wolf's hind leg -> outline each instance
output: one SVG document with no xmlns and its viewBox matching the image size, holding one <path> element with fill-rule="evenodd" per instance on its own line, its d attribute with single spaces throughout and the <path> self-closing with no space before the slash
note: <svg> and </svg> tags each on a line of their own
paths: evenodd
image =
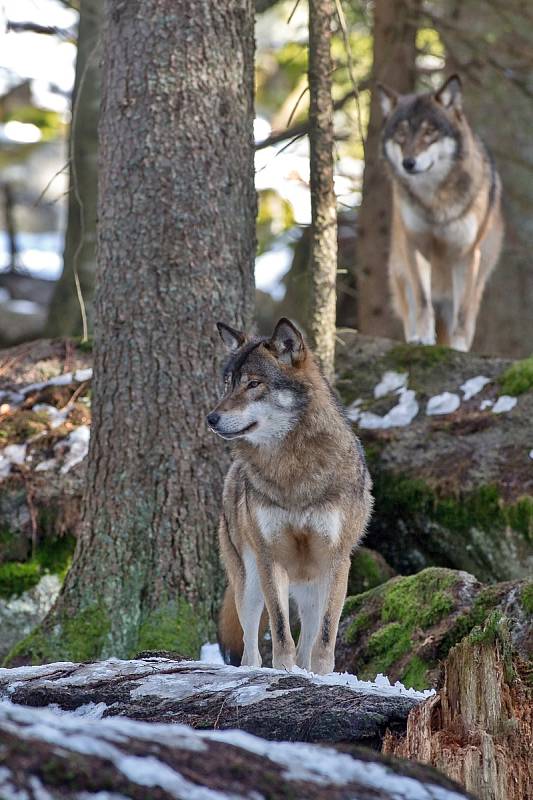
<svg viewBox="0 0 533 800">
<path fill-rule="evenodd" d="M 335 646 L 339 622 L 346 594 L 350 564 L 350 558 L 346 557 L 341 560 L 336 560 L 332 562 L 326 581 L 323 585 L 325 594 L 318 635 L 313 646 L 311 660 L 311 670 L 318 674 L 326 674 L 334 671 L 335 661 Z"/>
<path fill-rule="evenodd" d="M 264 598 L 259 578 L 255 556 L 251 549 L 246 549 L 244 553 L 244 573 L 241 578 L 235 592 L 238 615 L 243 629 L 244 650 L 240 666 L 261 667 L 262 661 L 258 645 L 260 624 L 264 606 Z"/>
<path fill-rule="evenodd" d="M 319 580 L 312 583 L 300 584 L 291 587 L 291 594 L 297 603 L 300 622 L 300 633 L 296 653 L 296 664 L 300 667 L 307 670 L 311 670 L 311 653 L 320 628 L 320 624 L 324 600 L 323 593 L 323 586 Z"/>
</svg>

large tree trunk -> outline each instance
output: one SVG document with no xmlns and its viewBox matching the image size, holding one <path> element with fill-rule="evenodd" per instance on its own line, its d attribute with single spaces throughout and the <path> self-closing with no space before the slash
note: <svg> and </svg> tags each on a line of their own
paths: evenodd
<svg viewBox="0 0 533 800">
<path fill-rule="evenodd" d="M 520 0 L 501 0 L 493 3 L 471 0 L 467 3 L 451 0 L 435 7 L 440 14 L 433 20 L 447 47 L 448 70 L 458 72 L 463 76 L 466 115 L 493 154 L 503 184 L 503 206 L 506 228 L 503 251 L 499 263 L 488 285 L 480 311 L 474 347 L 478 351 L 513 357 L 528 356 L 533 348 L 533 270 L 531 266 L 531 255 L 533 248 L 533 145 L 531 134 L 533 123 L 533 106 L 530 81 L 533 68 L 533 31 L 531 5 Z"/>
<path fill-rule="evenodd" d="M 83 331 L 83 315 L 87 314 L 87 324 L 92 329 L 92 311 L 96 266 L 97 169 L 98 134 L 97 130 L 100 99 L 101 57 L 100 31 L 104 0 L 84 0 L 80 5 L 80 14 L 75 82 L 73 94 L 69 155 L 70 160 L 68 213 L 63 262 L 63 272 L 57 283 L 49 312 L 46 334 L 51 336 L 70 335 L 81 335 Z"/>
<path fill-rule="evenodd" d="M 365 160 L 362 201 L 358 219 L 357 263 L 356 271 L 357 283 L 357 327 L 362 333 L 375 335 L 401 338 L 400 324 L 393 316 L 390 305 L 387 270 L 391 209 L 391 201 L 389 181 L 380 160 L 380 142 L 382 115 L 378 94 L 375 90 L 376 83 L 381 82 L 402 93 L 414 91 L 416 76 L 416 21 L 420 6 L 420 0 L 377 0 L 374 4 L 373 47 L 373 87 L 368 128 L 365 144 Z"/>
<path fill-rule="evenodd" d="M 255 203 L 253 163 L 253 3 L 249 0 L 191 5 L 173 0 L 122 3 L 106 2 L 104 18 L 103 102 L 101 115 L 98 253 L 99 281 L 95 307 L 93 425 L 79 544 L 62 595 L 43 628 L 21 647 L 35 659 L 106 655 L 125 656 L 145 647 L 164 647 L 194 654 L 207 631 L 218 596 L 220 573 L 215 534 L 223 477 L 228 461 L 203 422 L 217 395 L 221 354 L 214 324 L 220 317 L 246 328 L 253 305 L 253 274 Z"/>
<path fill-rule="evenodd" d="M 310 257 L 312 290 L 311 301 L 311 327 L 314 349 L 326 376 L 332 381 L 334 373 L 336 301 L 337 235 L 336 201 L 333 180 L 333 153 L 334 141 L 333 118 L 333 102 L 331 92 L 331 76 L 333 68 L 330 49 L 333 0 L 309 0 L 309 78 L 310 100 L 310 174 L 312 221 L 312 233 Z"/>
</svg>

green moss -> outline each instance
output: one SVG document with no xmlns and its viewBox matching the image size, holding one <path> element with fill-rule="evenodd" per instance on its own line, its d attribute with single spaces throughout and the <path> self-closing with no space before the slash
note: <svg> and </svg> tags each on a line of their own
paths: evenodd
<svg viewBox="0 0 533 800">
<path fill-rule="evenodd" d="M 199 655 L 201 646 L 207 634 L 207 625 L 201 620 L 200 616 L 187 601 L 180 600 L 176 602 L 170 602 L 164 606 L 152 612 L 141 624 L 136 652 L 146 650 L 170 650 L 196 659 Z"/>
<path fill-rule="evenodd" d="M 87 340 L 83 340 L 81 336 L 74 339 L 77 349 L 83 352 L 88 352 L 88 353 L 92 352 L 93 348 L 94 341 L 92 336 L 88 336 Z"/>
<path fill-rule="evenodd" d="M 511 365 L 503 374 L 500 379 L 501 388 L 503 393 L 514 396 L 519 395 L 533 388 L 533 355 Z"/>
<path fill-rule="evenodd" d="M 371 626 L 372 618 L 370 614 L 362 612 L 355 617 L 348 627 L 345 634 L 345 638 L 348 643 L 354 643 L 358 637 L 360 632 Z"/>
<path fill-rule="evenodd" d="M 104 607 L 100 605 L 93 605 L 72 617 L 64 616 L 54 626 L 53 630 L 46 630 L 41 627 L 38 628 L 13 648 L 6 658 L 5 664 L 8 665 L 21 659 L 32 664 L 48 663 L 59 660 L 88 661 L 99 658 L 111 626 L 108 614 Z"/>
<path fill-rule="evenodd" d="M 429 684 L 428 672 L 432 669 L 434 665 L 424 660 L 418 656 L 413 656 L 413 658 L 409 661 L 405 670 L 401 677 L 401 682 L 408 688 L 413 688 L 417 690 L 422 690 L 427 688 Z"/>
<path fill-rule="evenodd" d="M 55 574 L 63 580 L 70 565 L 72 554 L 76 543 L 72 536 L 65 536 L 50 540 L 45 540 L 39 548 L 33 558 L 25 562 L 7 562 L 0 565 L 0 597 L 8 598 L 14 596 L 19 596 L 36 585 L 44 574 L 50 573 Z"/>
<path fill-rule="evenodd" d="M 427 368 L 431 368 L 449 362 L 453 357 L 453 351 L 446 347 L 439 345 L 432 346 L 402 343 L 392 348 L 385 356 L 386 361 L 392 366 L 398 369 L 402 368 L 407 369 L 412 367 Z"/>
<path fill-rule="evenodd" d="M 352 559 L 348 584 L 348 591 L 350 595 L 356 595 L 382 584 L 390 578 L 393 573 L 379 556 L 372 551 L 365 548 L 360 548 L 355 553 Z"/>
<path fill-rule="evenodd" d="M 533 498 L 529 497 L 524 497 L 517 500 L 515 504 L 507 508 L 507 517 L 510 527 L 520 532 L 528 542 L 533 543 Z"/>
<path fill-rule="evenodd" d="M 20 595 L 34 586 L 39 582 L 41 575 L 40 565 L 33 560 L 32 561 L 23 563 L 19 562 L 10 562 L 0 565 L 0 597 L 7 598 Z"/>
<path fill-rule="evenodd" d="M 0 444 L 3 446 L 10 444 L 24 443 L 31 437 L 48 429 L 48 417 L 46 412 L 36 412 L 29 410 L 17 410 L 13 413 L 8 415 L 3 419 L 0 431 Z"/>
<path fill-rule="evenodd" d="M 389 655 L 391 664 L 407 651 L 411 645 L 411 641 L 408 633 L 403 625 L 397 622 L 391 622 L 378 630 L 370 636 L 367 647 L 369 655 L 374 656 Z"/>
<path fill-rule="evenodd" d="M 493 485 L 480 486 L 477 490 L 453 497 L 440 497 L 424 481 L 396 475 L 377 469 L 373 474 L 375 498 L 380 517 L 385 520 L 389 518 L 396 523 L 399 518 L 408 519 L 411 523 L 416 522 L 416 516 L 423 516 L 455 534 L 465 535 L 472 529 L 494 532 L 509 527 L 521 534 L 528 541 L 533 541 L 533 498 L 528 496 L 520 498 L 514 503 L 508 504 L 502 500 L 497 486 Z"/>
<path fill-rule="evenodd" d="M 482 643 L 491 644 L 497 640 L 499 636 L 502 623 L 504 617 L 500 611 L 494 610 L 488 616 L 484 624 L 473 628 L 468 635 L 468 641 L 472 644 L 480 644 Z"/>
<path fill-rule="evenodd" d="M 439 568 L 428 568 L 417 574 L 392 582 L 384 597 L 382 612 L 382 619 L 387 622 L 392 621 L 398 621 L 406 628 L 413 628 L 417 626 L 424 628 L 430 627 L 436 624 L 453 609 L 454 605 L 453 597 L 449 590 L 458 579 L 453 571 Z"/>
<path fill-rule="evenodd" d="M 454 588 L 458 575 L 452 570 L 437 568 L 428 568 L 413 576 L 395 578 L 385 584 L 347 601 L 347 605 L 355 615 L 346 630 L 345 639 L 347 644 L 360 644 L 362 653 L 360 675 L 364 678 L 372 678 L 379 672 L 388 672 L 416 647 L 416 642 L 425 636 L 424 631 L 436 625 L 455 608 Z M 435 663 L 431 663 L 413 655 L 405 669 L 408 682 L 417 688 L 426 688 L 429 682 L 428 671 L 435 667 Z M 373 631 L 370 636 L 366 633 L 370 627 Z M 381 622 L 381 627 L 375 629 Z"/>
<path fill-rule="evenodd" d="M 497 586 L 489 586 L 482 590 L 475 600 L 471 608 L 468 612 L 462 614 L 458 617 L 453 626 L 444 638 L 439 649 L 439 658 L 445 658 L 450 649 L 470 634 L 473 629 L 477 627 L 482 627 L 491 613 L 501 600 L 502 588 Z"/>
<path fill-rule="evenodd" d="M 521 603 L 525 611 L 529 614 L 533 614 L 533 582 L 528 583 L 522 588 L 520 596 Z"/>
</svg>

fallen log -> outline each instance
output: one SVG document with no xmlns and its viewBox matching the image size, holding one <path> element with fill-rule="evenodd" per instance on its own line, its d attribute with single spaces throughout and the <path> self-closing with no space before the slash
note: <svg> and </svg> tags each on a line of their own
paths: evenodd
<svg viewBox="0 0 533 800">
<path fill-rule="evenodd" d="M 481 800 L 523 800 L 533 797 L 533 691 L 531 687 L 531 664 L 512 657 L 509 636 L 505 625 L 495 613 L 484 629 L 478 628 L 451 650 L 445 665 L 443 685 L 439 693 L 411 710 L 406 734 L 399 737 L 391 732 L 385 737 L 384 752 L 430 764 L 459 782 Z"/>
<path fill-rule="evenodd" d="M 0 699 L 8 699 L 15 704 L 36 707 L 52 706 L 64 711 L 88 712 L 97 717 L 122 716 L 149 722 L 169 722 L 186 724 L 198 729 L 223 729 L 236 728 L 272 740 L 360 744 L 379 749 L 386 731 L 404 732 L 408 713 L 429 694 L 392 686 L 386 678 L 377 683 L 357 681 L 353 676 L 316 677 L 303 672 L 286 673 L 269 669 L 249 669 L 156 657 L 127 661 L 115 659 L 85 664 L 64 663 L 0 670 Z"/>
<path fill-rule="evenodd" d="M 416 797 L 426 800 L 460 800 L 469 796 L 456 785 L 429 768 L 390 760 L 370 751 L 354 751 L 353 755 L 317 745 L 266 741 L 239 731 L 199 732 L 183 725 L 151 724 L 120 718 L 99 720 L 18 706 L 8 702 L 0 702 L 0 797 L 4 800 L 17 800 L 22 797 L 41 798 L 123 798 L 159 800 L 216 800 L 267 797 L 271 800 L 354 800 L 412 800 Z"/>
</svg>

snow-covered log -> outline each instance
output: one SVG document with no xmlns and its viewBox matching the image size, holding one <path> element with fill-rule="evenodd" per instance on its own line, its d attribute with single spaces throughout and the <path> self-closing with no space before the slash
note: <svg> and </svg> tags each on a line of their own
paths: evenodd
<svg viewBox="0 0 533 800">
<path fill-rule="evenodd" d="M 82 711 L 98 717 L 123 716 L 143 721 L 181 723 L 204 729 L 220 729 L 237 728 L 267 739 L 335 743 L 341 742 L 358 743 L 379 748 L 386 730 L 404 732 L 409 711 L 429 694 L 390 685 L 387 679 L 378 679 L 377 683 L 359 681 L 351 675 L 314 676 L 301 672 L 286 673 L 269 669 L 238 668 L 192 661 L 178 661 L 158 657 L 124 661 L 114 659 L 86 664 L 62 663 L 12 669 L 0 669 L 0 699 L 8 699 L 16 704 L 38 707 L 52 706 L 65 711 Z"/>
<path fill-rule="evenodd" d="M 242 798 L 329 800 L 458 800 L 469 797 L 465 792 L 429 768 L 385 759 L 377 753 L 359 751 L 349 754 L 311 744 L 274 742 L 263 740 L 240 731 L 199 732 L 183 725 L 153 724 L 121 718 L 99 720 L 0 702 L 0 797 L 4 800 L 18 800 L 22 798 L 103 799 L 164 800 L 236 800 Z"/>
</svg>

